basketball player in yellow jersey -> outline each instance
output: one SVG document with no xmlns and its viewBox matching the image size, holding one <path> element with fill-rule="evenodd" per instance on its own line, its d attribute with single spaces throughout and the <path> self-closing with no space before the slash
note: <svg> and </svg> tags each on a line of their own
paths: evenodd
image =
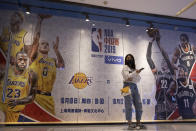
<svg viewBox="0 0 196 131">
<path fill-rule="evenodd" d="M 21 27 L 24 22 L 24 17 L 22 13 L 20 12 L 15 12 L 11 15 L 10 24 L 9 22 L 9 27 L 6 27 L 4 28 L 0 37 L 0 47 L 4 52 L 6 55 L 8 50 L 8 45 L 10 41 L 12 41 L 12 45 L 10 57 L 10 63 L 13 65 L 15 61 L 15 59 L 14 61 L 17 52 L 21 51 L 25 51 L 28 55 L 29 56 L 31 52 L 31 49 L 33 45 L 31 43 L 31 33 L 29 33 L 23 29 Z M 42 24 L 43 19 L 52 17 L 49 15 L 39 14 L 38 17 L 37 26 L 36 24 L 35 32 L 40 32 L 41 22 Z"/>
<path fill-rule="evenodd" d="M 37 78 L 36 74 L 32 71 L 27 71 L 26 67 L 27 65 L 27 60 L 28 58 L 26 53 L 22 52 L 18 52 L 16 55 L 16 63 L 13 67 L 12 65 L 9 69 L 8 78 L 7 88 L 6 86 L 5 103 L 0 105 L 4 105 L 4 109 L 6 106 L 6 110 L 4 110 L 5 114 L 5 121 L 8 122 L 17 122 L 19 117 L 20 112 L 24 109 L 25 105 L 26 104 L 30 103 L 34 100 L 35 96 L 36 89 L 37 85 Z M 2 97 L 3 96 L 0 96 L 0 100 Z"/>
<path fill-rule="evenodd" d="M 22 23 L 23 25 L 24 19 L 24 18 L 21 12 L 14 12 L 11 16 L 9 26 L 4 28 L 0 37 L 0 47 L 4 52 L 6 55 L 8 50 L 8 45 L 10 41 L 12 41 L 12 45 L 10 57 L 10 63 L 13 65 L 15 61 L 14 59 L 16 55 L 17 52 L 22 51 L 25 47 L 25 50 L 29 50 L 27 49 L 30 48 L 30 44 L 29 37 L 30 39 L 29 32 L 27 35 L 27 31 L 21 28 Z"/>
<path fill-rule="evenodd" d="M 56 42 L 53 42 L 53 48 L 55 53 L 57 57 L 57 60 L 53 58 L 48 57 L 49 47 L 49 43 L 45 41 L 42 41 L 39 45 L 39 41 L 37 41 L 34 51 L 38 50 L 38 52 L 33 52 L 35 53 L 31 55 L 32 57 L 30 58 L 32 62 L 32 63 L 30 66 L 31 69 L 37 74 L 38 78 L 38 85 L 36 93 L 35 101 L 42 107 L 49 112 L 53 114 L 55 114 L 54 103 L 53 96 L 52 98 L 51 94 L 56 77 L 56 68 L 64 68 L 64 61 L 58 49 L 59 41 L 59 37 L 56 37 Z M 33 59 L 35 55 L 36 57 L 37 58 Z"/>
</svg>

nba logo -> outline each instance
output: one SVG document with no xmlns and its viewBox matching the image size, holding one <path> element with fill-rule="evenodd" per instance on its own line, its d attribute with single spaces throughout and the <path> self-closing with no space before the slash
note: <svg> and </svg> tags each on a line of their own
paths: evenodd
<svg viewBox="0 0 196 131">
<path fill-rule="evenodd" d="M 102 40 L 103 42 L 102 29 L 98 28 L 100 29 L 94 28 L 92 28 L 91 39 L 92 42 L 91 43 L 92 51 L 95 52 L 102 52 L 102 47 L 103 43 Z"/>
</svg>

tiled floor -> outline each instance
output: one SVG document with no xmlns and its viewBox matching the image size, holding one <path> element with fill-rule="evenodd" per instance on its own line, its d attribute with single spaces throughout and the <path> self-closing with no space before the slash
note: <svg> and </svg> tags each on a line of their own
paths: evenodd
<svg viewBox="0 0 196 131">
<path fill-rule="evenodd" d="M 123 124 L 121 125 L 83 125 L 77 126 L 79 125 L 73 126 L 0 126 L 0 131 L 128 131 L 127 129 L 127 125 Z M 168 124 L 145 124 L 147 128 L 147 129 L 140 131 L 196 131 L 196 123 L 170 123 Z"/>
</svg>

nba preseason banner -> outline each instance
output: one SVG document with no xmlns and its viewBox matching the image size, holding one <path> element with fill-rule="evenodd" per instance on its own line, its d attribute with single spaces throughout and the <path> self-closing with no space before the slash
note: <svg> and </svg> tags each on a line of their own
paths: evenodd
<svg viewBox="0 0 196 131">
<path fill-rule="evenodd" d="M 123 86 L 123 80 L 121 72 L 124 64 L 124 59 L 127 54 L 134 54 L 137 69 L 145 68 L 140 74 L 142 79 L 138 84 L 139 91 L 141 96 L 143 110 L 142 121 L 172 120 L 184 120 L 191 119 L 196 120 L 196 111 L 195 74 L 196 70 L 195 61 L 195 57 L 196 35 L 193 33 L 159 29 L 160 36 L 153 40 L 150 29 L 147 35 L 146 27 L 139 26 L 127 27 L 123 25 L 111 23 L 94 21 L 94 27 L 91 22 L 87 22 L 81 19 L 77 19 L 57 16 L 47 16 L 35 14 L 28 15 L 24 15 L 24 13 L 5 10 L 1 10 L 0 15 L 0 79 L 0 118 L 1 122 L 31 122 L 88 123 L 121 122 L 126 122 L 125 115 L 124 99 L 121 94 L 121 90 Z M 133 120 L 135 120 L 135 110 L 133 110 Z"/>
</svg>

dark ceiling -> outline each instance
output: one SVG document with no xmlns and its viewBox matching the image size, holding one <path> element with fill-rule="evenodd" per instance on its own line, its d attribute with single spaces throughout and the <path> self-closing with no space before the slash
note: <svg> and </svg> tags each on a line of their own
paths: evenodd
<svg viewBox="0 0 196 131">
<path fill-rule="evenodd" d="M 148 27 L 151 23 L 156 27 L 160 28 L 161 29 L 165 29 L 183 31 L 192 32 L 196 32 L 196 20 L 190 19 L 180 18 L 168 16 L 159 15 L 143 13 L 128 11 L 110 8 L 101 7 L 83 4 L 79 4 L 71 2 L 67 2 L 59 0 L 1 0 L 0 3 L 0 9 L 21 10 L 25 12 L 26 8 L 30 8 L 31 12 L 36 13 L 42 13 L 55 15 L 60 16 L 70 17 L 82 19 L 85 19 L 85 14 L 88 14 L 91 20 L 108 22 L 124 24 L 126 23 L 125 19 L 128 19 L 131 25 L 141 26 L 145 26 Z"/>
</svg>

